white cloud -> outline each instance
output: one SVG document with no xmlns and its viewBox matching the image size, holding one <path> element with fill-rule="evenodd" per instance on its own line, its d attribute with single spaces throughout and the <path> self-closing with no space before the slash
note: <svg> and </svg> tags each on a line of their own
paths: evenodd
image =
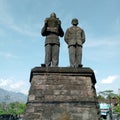
<svg viewBox="0 0 120 120">
<path fill-rule="evenodd" d="M 113 28 L 116 32 L 117 33 L 119 34 L 120 30 L 120 26 L 119 28 L 120 24 L 120 16 L 119 16 L 115 19 L 116 20 L 112 22 L 114 23 L 111 24 L 113 24 Z"/>
<path fill-rule="evenodd" d="M 4 57 L 8 59 L 11 58 L 16 58 L 14 59 L 18 58 L 18 56 L 11 54 L 13 53 L 7 52 L 0 52 L 0 56 Z"/>
<path fill-rule="evenodd" d="M 110 84 L 114 82 L 118 77 L 119 76 L 115 75 L 113 76 L 109 76 L 106 78 L 101 80 L 101 83 L 104 84 Z"/>
<path fill-rule="evenodd" d="M 22 92 L 20 93 L 28 94 L 28 92 L 29 86 L 24 83 L 26 82 L 22 81 L 18 80 L 20 81 L 12 79 L 5 79 L 1 78 L 0 81 L 0 88 L 1 88 L 12 91 L 17 92 Z"/>
<path fill-rule="evenodd" d="M 85 45 L 85 47 L 91 47 L 91 48 L 95 47 L 99 47 L 103 46 L 108 47 L 108 46 L 112 47 L 119 46 L 120 44 L 120 39 L 119 41 L 120 37 L 119 35 L 117 36 L 118 35 L 104 38 L 87 38 Z"/>
<path fill-rule="evenodd" d="M 35 26 L 32 27 L 32 26 L 26 24 L 23 24 L 22 26 L 18 26 L 17 24 L 11 24 L 11 25 L 9 25 L 10 28 L 19 33 L 24 34 L 29 36 L 40 36 L 40 33 L 38 32 L 33 31 L 33 30 Z M 23 27 L 24 26 L 24 27 Z"/>
<path fill-rule="evenodd" d="M 8 5 L 5 1 L 1 1 L 3 2 L 0 2 L 0 24 L 4 25 L 6 28 L 6 25 L 8 29 L 9 28 L 21 34 L 27 35 L 30 36 L 39 36 L 40 34 L 38 30 L 36 33 L 36 29 L 40 26 L 38 25 L 30 23 L 30 25 L 28 21 L 30 19 L 28 19 L 26 23 L 25 22 L 25 21 L 22 22 L 18 24 L 16 21 L 15 16 L 14 16 L 10 13 L 11 11 L 11 7 L 10 9 L 9 3 Z M 1 29 L 0 32 L 1 33 L 4 31 Z"/>
<path fill-rule="evenodd" d="M 0 36 L 1 36 L 5 35 L 5 31 L 4 30 L 0 28 Z"/>
</svg>

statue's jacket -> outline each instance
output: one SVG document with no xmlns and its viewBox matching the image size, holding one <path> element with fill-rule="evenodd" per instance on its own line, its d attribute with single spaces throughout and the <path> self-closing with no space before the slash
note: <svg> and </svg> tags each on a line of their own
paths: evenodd
<svg viewBox="0 0 120 120">
<path fill-rule="evenodd" d="M 79 27 L 75 26 L 71 26 L 73 27 L 68 28 L 65 34 L 65 39 L 64 37 L 65 40 L 68 45 L 68 47 L 72 45 L 77 45 L 75 44 L 82 46 L 82 45 L 85 41 L 85 35 L 84 30 Z"/>
<path fill-rule="evenodd" d="M 60 45 L 59 39 L 59 35 L 61 37 L 63 37 L 64 33 L 61 27 L 61 21 L 57 18 L 46 18 L 44 27 L 42 29 L 41 34 L 44 36 L 46 36 L 45 45 L 50 44 L 55 44 Z"/>
</svg>

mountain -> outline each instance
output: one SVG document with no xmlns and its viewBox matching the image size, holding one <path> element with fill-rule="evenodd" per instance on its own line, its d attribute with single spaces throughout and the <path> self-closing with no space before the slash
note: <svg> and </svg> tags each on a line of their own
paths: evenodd
<svg viewBox="0 0 120 120">
<path fill-rule="evenodd" d="M 27 95 L 26 95 L 22 93 L 21 93 L 17 92 L 19 93 L 16 92 L 8 91 L 0 88 L 0 103 L 3 102 L 11 103 L 12 102 L 26 102 L 27 100 Z"/>
</svg>

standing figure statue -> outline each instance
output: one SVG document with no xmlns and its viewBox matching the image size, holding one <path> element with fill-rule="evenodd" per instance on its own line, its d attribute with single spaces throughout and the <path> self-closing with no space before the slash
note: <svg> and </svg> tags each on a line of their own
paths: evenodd
<svg viewBox="0 0 120 120">
<path fill-rule="evenodd" d="M 68 45 L 69 50 L 69 54 L 70 66 L 73 67 L 82 67 L 81 60 L 82 62 L 82 46 L 85 41 L 85 35 L 84 30 L 77 26 L 78 24 L 78 19 L 75 18 L 71 20 L 73 21 L 71 22 L 73 26 L 67 29 L 66 33 L 65 34 L 65 38 L 64 36 L 65 41 Z"/>
<path fill-rule="evenodd" d="M 59 18 L 57 18 L 55 13 L 51 13 L 50 17 L 45 19 L 44 27 L 43 27 L 41 32 L 42 36 L 46 36 L 45 45 L 45 66 L 48 67 L 48 66 L 57 67 L 59 62 L 59 48 L 60 44 L 59 40 L 59 36 L 62 37 L 64 36 L 64 34 L 63 30 L 61 26 L 61 20 L 60 22 Z"/>
</svg>

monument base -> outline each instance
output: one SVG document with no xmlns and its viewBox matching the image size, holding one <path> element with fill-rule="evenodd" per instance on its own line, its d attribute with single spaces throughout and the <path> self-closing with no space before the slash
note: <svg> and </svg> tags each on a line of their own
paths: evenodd
<svg viewBox="0 0 120 120">
<path fill-rule="evenodd" d="M 96 81 L 93 70 L 89 68 L 77 68 L 63 67 L 65 68 L 59 67 L 34 67 L 36 68 L 32 69 L 30 79 L 31 85 L 28 98 L 27 105 L 24 117 L 24 120 L 99 120 L 100 118 L 99 113 L 100 115 L 98 103 L 96 97 L 96 91 L 94 86 L 96 82 Z"/>
</svg>

